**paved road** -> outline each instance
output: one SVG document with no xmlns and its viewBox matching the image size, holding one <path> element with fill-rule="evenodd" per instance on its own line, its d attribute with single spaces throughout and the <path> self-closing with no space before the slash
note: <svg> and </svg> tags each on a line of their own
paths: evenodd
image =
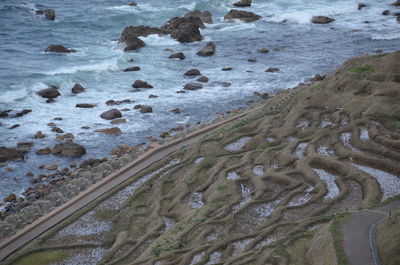
<svg viewBox="0 0 400 265">
<path fill-rule="evenodd" d="M 13 236 L 0 242 L 0 261 L 2 261 L 10 255 L 62 221 L 80 209 L 87 205 L 115 187 L 122 183 L 159 160 L 184 147 L 192 144 L 198 141 L 207 133 L 225 124 L 246 116 L 250 112 L 247 112 L 211 125 L 189 134 L 184 140 L 178 139 L 160 146 L 160 145 L 155 146 L 150 152 L 147 152 L 134 161 L 130 163 L 111 175 L 105 178 L 88 189 L 64 204 L 38 219 L 34 222 L 18 232 Z"/>
<path fill-rule="evenodd" d="M 343 246 L 348 260 L 351 265 L 375 265 L 373 258 L 370 247 L 369 233 L 373 225 L 377 223 L 387 216 L 388 212 L 400 206 L 400 200 L 398 200 L 385 206 L 378 208 L 374 210 L 364 210 L 354 215 L 344 224 L 342 228 L 343 240 Z"/>
</svg>

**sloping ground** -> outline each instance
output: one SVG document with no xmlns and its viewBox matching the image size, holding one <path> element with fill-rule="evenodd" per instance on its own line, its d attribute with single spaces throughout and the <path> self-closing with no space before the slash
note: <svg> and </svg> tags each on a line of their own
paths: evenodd
<svg viewBox="0 0 400 265">
<path fill-rule="evenodd" d="M 400 255 L 398 254 L 400 251 L 400 208 L 397 208 L 397 210 L 391 212 L 391 215 L 385 218 L 380 224 L 377 229 L 377 241 L 379 254 L 382 264 L 391 265 L 400 264 Z"/>
<path fill-rule="evenodd" d="M 13 258 L 12 264 L 25 264 L 34 258 L 40 264 L 270 264 L 337 264 L 335 253 L 326 224 L 332 219 L 333 214 L 368 206 L 400 194 L 400 104 L 400 52 L 376 56 L 366 56 L 349 60 L 337 72 L 323 81 L 278 95 L 271 102 L 244 119 L 207 136 L 201 141 L 156 164 L 102 201 L 65 222 L 40 238 Z M 322 258 L 316 254 L 323 249 L 328 249 L 329 255 Z"/>
</svg>

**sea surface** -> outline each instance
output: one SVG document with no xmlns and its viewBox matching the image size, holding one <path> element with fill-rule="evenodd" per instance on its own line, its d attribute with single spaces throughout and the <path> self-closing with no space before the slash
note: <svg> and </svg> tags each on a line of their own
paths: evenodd
<svg viewBox="0 0 400 265">
<path fill-rule="evenodd" d="M 362 0 L 368 7 L 357 11 L 359 1 L 347 0 L 254 0 L 252 7 L 244 9 L 261 15 L 263 19 L 254 23 L 226 22 L 222 17 L 233 7 L 234 0 L 137 0 L 138 7 L 128 7 L 129 1 L 113 0 L 42 0 L 38 1 L 0 0 L 0 110 L 11 109 L 15 110 L 32 109 L 31 113 L 19 118 L 0 119 L 0 146 L 15 147 L 18 142 L 33 141 L 35 145 L 27 155 L 24 162 L 9 162 L 0 169 L 0 198 L 12 192 L 19 194 L 30 185 L 26 172 L 31 171 L 36 175 L 51 171 L 41 170 L 37 166 L 58 163 L 60 167 L 92 157 L 105 157 L 112 148 L 122 143 L 133 145 L 147 141 L 146 136 L 156 136 L 175 126 L 177 121 L 184 120 L 187 114 L 190 118 L 189 123 L 205 122 L 214 119 L 217 112 L 223 112 L 245 106 L 247 100 L 255 100 L 254 91 L 271 93 L 278 89 L 290 88 L 318 73 L 330 73 L 348 58 L 374 52 L 378 49 L 388 52 L 399 50 L 400 25 L 394 16 L 383 16 L 382 12 L 387 9 L 400 13 L 400 9 L 390 5 L 394 0 Z M 152 35 L 142 38 L 148 46 L 136 52 L 125 53 L 121 44 L 116 41 L 125 27 L 131 25 L 161 26 L 174 16 L 181 16 L 195 9 L 212 12 L 214 22 L 201 32 L 205 40 L 196 43 L 182 44 L 167 36 Z M 67 133 L 73 133 L 76 142 L 86 146 L 87 154 L 79 160 L 69 159 L 51 155 L 37 156 L 34 151 L 55 144 L 56 135 L 47 124 L 53 122 Z M 99 117 L 102 112 L 112 108 L 104 103 L 111 99 L 117 100 L 130 99 L 136 102 L 116 106 L 120 109 L 129 108 L 123 115 L 128 123 L 118 125 L 122 131 L 121 136 L 108 136 L 92 131 L 115 126 Z M 182 94 L 175 93 L 193 79 L 184 77 L 183 73 L 192 68 L 197 68 L 210 79 L 203 89 Z M 61 95 L 54 103 L 48 104 L 35 93 L 51 85 L 59 86 Z M 197 56 L 196 52 L 209 41 L 213 41 L 217 48 L 216 55 L 206 58 Z M 79 52 L 68 54 L 44 53 L 45 48 L 51 44 L 61 44 Z M 315 25 L 310 22 L 313 15 L 333 16 L 337 21 L 326 25 Z M 40 15 L 35 15 L 38 9 L 54 8 L 56 12 L 56 21 L 47 21 Z M 153 89 L 132 92 L 132 84 L 137 78 L 153 85 Z M 153 113 L 141 114 L 132 107 L 137 104 L 153 106 Z M 171 54 L 165 48 L 186 54 L 186 59 L 181 61 L 167 58 Z M 86 88 L 86 92 L 77 95 L 71 94 L 71 87 L 77 82 Z M 74 107 L 78 103 L 98 104 L 94 109 L 81 109 Z M 140 66 L 141 71 L 125 73 L 121 70 L 131 66 Z M 34 134 L 40 130 L 48 136 L 43 139 L 33 139 Z M 279 67 L 281 72 L 275 73 L 264 72 L 268 67 Z M 270 48 L 270 53 L 257 53 L 260 48 Z M 180 107 L 182 114 L 174 114 L 169 111 Z M 232 86 L 224 87 L 221 82 L 231 82 Z M 221 71 L 225 67 L 233 67 L 232 71 Z M 159 98 L 149 98 L 149 94 L 156 94 Z M 274 51 L 275 47 L 283 47 L 282 51 Z M 18 123 L 18 128 L 8 129 Z M 89 130 L 80 129 L 89 125 Z M 63 119 L 54 121 L 55 116 Z M 248 59 L 258 59 L 250 63 Z"/>
</svg>

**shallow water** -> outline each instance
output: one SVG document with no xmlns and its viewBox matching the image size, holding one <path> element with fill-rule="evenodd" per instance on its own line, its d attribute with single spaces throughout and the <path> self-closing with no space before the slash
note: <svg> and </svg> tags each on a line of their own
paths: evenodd
<svg viewBox="0 0 400 265">
<path fill-rule="evenodd" d="M 134 144 L 144 142 L 146 136 L 157 136 L 162 132 L 174 126 L 188 114 L 192 123 L 214 119 L 216 113 L 244 106 L 246 100 L 255 99 L 253 91 L 270 92 L 276 89 L 291 87 L 317 73 L 329 73 L 347 58 L 373 52 L 377 49 L 392 51 L 397 48 L 400 35 L 397 22 L 393 16 L 381 16 L 382 11 L 386 8 L 399 13 L 400 9 L 389 5 L 391 1 L 377 0 L 364 0 L 368 7 L 358 11 L 356 1 L 350 0 L 277 0 L 273 1 L 257 0 L 249 10 L 261 15 L 263 19 L 254 23 L 224 22 L 223 17 L 232 7 L 233 0 L 151 0 L 140 2 L 138 7 L 129 7 L 123 0 L 79 1 L 44 0 L 40 1 L 4 0 L 0 2 L 0 110 L 11 109 L 17 110 L 32 109 L 32 113 L 20 118 L 0 120 L 0 146 L 14 147 L 20 141 L 33 141 L 35 145 L 24 163 L 16 162 L 6 163 L 15 170 L 7 173 L 4 168 L 0 168 L 0 197 L 12 192 L 20 193 L 29 184 L 29 179 L 23 176 L 30 170 L 36 174 L 45 173 L 37 168 L 41 164 L 48 165 L 56 161 L 63 167 L 75 160 L 52 156 L 35 156 L 34 150 L 48 146 L 53 146 L 55 135 L 46 124 L 56 117 L 62 117 L 63 121 L 55 121 L 60 128 L 75 135 L 76 141 L 87 147 L 87 154 L 83 158 L 106 156 L 109 150 L 121 143 Z M 194 9 L 208 10 L 212 13 L 214 22 L 201 32 L 205 41 L 188 44 L 181 44 L 171 38 L 152 35 L 143 39 L 148 46 L 137 52 L 124 53 L 116 40 L 126 25 L 141 25 L 160 26 L 174 16 L 180 16 Z M 119 125 L 123 133 L 119 136 L 110 136 L 93 133 L 97 129 L 111 127 L 108 121 L 102 120 L 99 116 L 102 112 L 111 108 L 104 103 L 111 99 L 120 100 L 130 98 L 136 102 L 116 107 L 132 109 L 122 114 L 128 123 Z M 211 80 L 202 89 L 183 94 L 174 93 L 192 80 L 183 76 L 184 71 L 196 67 Z M 50 85 L 58 85 L 62 95 L 53 104 L 46 104 L 35 92 Z M 63 55 L 43 53 L 44 49 L 53 43 L 76 49 L 77 53 Z M 195 53 L 208 41 L 214 41 L 217 47 L 217 53 L 209 58 L 198 57 Z M 331 15 L 337 20 L 329 25 L 313 25 L 309 21 L 313 15 Z M 56 20 L 50 23 L 34 13 L 37 9 L 54 8 L 56 12 Z M 137 78 L 151 83 L 156 88 L 131 93 L 131 85 Z M 152 105 L 155 113 L 141 114 L 131 108 L 136 104 Z M 168 59 L 169 54 L 165 48 L 186 53 L 186 59 L 182 61 Z M 88 90 L 84 93 L 75 96 L 70 91 L 74 83 L 80 83 Z M 98 107 L 83 110 L 75 108 L 76 103 L 95 103 Z M 39 129 L 48 135 L 44 140 L 31 139 Z M 139 65 L 142 71 L 124 73 L 124 68 Z M 280 73 L 263 72 L 270 67 L 280 67 Z M 268 48 L 272 52 L 265 54 L 256 53 L 258 48 Z M 182 114 L 173 114 L 169 111 L 177 107 L 182 110 Z M 232 82 L 231 87 L 223 87 L 218 82 Z M 149 94 L 156 94 L 160 98 L 148 99 Z M 15 124 L 22 125 L 14 130 L 7 129 Z M 273 51 L 273 47 L 284 47 L 283 51 Z M 224 67 L 233 67 L 232 71 L 220 71 Z M 256 58 L 258 62 L 248 62 L 248 58 Z M 91 126 L 90 130 L 82 130 L 81 126 Z"/>
</svg>

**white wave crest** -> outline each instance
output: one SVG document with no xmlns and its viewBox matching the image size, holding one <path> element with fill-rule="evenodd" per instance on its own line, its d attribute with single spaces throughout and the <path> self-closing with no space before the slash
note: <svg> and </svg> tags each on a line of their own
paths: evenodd
<svg viewBox="0 0 400 265">
<path fill-rule="evenodd" d="M 98 72 L 111 71 L 115 71 L 119 70 L 118 63 L 117 59 L 115 57 L 114 59 L 106 60 L 100 63 L 93 64 L 83 65 L 68 67 L 62 67 L 52 71 L 47 72 L 43 73 L 47 75 L 70 74 L 75 74 L 79 72 Z"/>
<path fill-rule="evenodd" d="M 180 43 L 168 36 L 160 36 L 156 34 L 153 34 L 146 37 L 141 37 L 142 40 L 149 46 L 166 46 L 177 45 Z"/>
</svg>

